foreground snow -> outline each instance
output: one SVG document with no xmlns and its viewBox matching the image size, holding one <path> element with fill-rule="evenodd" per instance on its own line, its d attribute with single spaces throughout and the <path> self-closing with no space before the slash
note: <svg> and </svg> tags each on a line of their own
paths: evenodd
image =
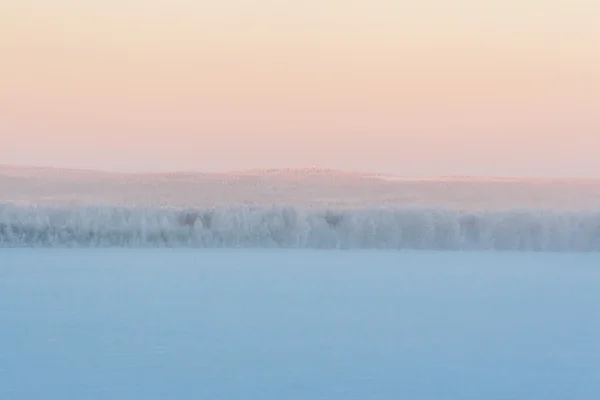
<svg viewBox="0 0 600 400">
<path fill-rule="evenodd" d="M 300 251 L 234 251 L 89 249 L 85 250 L 35 249 L 0 249 L 0 399 L 8 399 L 370 399 L 558 399 L 600 399 L 600 256 L 595 254 L 351 252 Z"/>
</svg>

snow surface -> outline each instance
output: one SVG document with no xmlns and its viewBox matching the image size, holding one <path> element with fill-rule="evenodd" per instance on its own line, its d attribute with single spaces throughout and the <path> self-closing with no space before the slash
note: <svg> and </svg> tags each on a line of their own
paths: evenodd
<svg viewBox="0 0 600 400">
<path fill-rule="evenodd" d="M 600 395 L 600 256 L 596 254 L 441 252 L 205 250 L 167 249 L 0 249 L 0 399 L 266 399 L 460 399 L 597 400 Z"/>
<path fill-rule="evenodd" d="M 479 179 L 467 177 L 416 179 L 315 169 L 247 171 L 226 173 L 116 174 L 100 172 L 0 166 L 0 399 L 9 399 L 309 399 L 558 399 L 600 399 L 600 290 L 600 180 Z M 365 249 L 395 249 L 403 252 L 371 251 Z M 308 249 L 345 249 L 349 251 L 316 251 Z M 473 250 L 466 253 L 430 250 Z"/>
</svg>

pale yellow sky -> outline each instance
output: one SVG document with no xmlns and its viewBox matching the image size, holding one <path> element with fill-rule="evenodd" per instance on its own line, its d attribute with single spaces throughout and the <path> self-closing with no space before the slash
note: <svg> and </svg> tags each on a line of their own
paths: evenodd
<svg viewBox="0 0 600 400">
<path fill-rule="evenodd" d="M 312 166 L 414 175 L 568 175 L 600 176 L 600 1 L 594 0 L 477 0 L 361 0 L 310 0 L 301 2 L 252 0 L 110 0 L 106 1 L 58 0 L 0 0 L 0 164 L 27 164 L 126 171 L 198 170 L 205 171 L 252 168 Z"/>
</svg>

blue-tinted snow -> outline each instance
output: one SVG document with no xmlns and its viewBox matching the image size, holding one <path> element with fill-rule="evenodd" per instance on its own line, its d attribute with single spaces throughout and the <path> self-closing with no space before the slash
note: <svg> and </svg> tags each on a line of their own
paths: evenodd
<svg viewBox="0 0 600 400">
<path fill-rule="evenodd" d="M 361 399 L 544 399 L 600 399 L 600 257 L 596 254 L 409 252 L 233 251 L 92 249 L 88 250 L 26 249 L 1 249 L 0 254 L 0 399 Z"/>
</svg>

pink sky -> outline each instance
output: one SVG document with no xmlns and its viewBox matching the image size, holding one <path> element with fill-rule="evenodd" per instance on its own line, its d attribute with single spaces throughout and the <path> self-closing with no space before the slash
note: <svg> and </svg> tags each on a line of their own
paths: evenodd
<svg viewBox="0 0 600 400">
<path fill-rule="evenodd" d="M 435 0 L 311 0 L 300 2 L 253 0 L 123 0 L 119 1 L 25 0 L 0 4 L 0 163 L 102 169 L 115 171 L 214 170 L 306 166 L 391 173 L 414 176 L 460 174 L 475 175 L 600 176 L 600 2 L 593 0 L 451 1 Z"/>
</svg>

